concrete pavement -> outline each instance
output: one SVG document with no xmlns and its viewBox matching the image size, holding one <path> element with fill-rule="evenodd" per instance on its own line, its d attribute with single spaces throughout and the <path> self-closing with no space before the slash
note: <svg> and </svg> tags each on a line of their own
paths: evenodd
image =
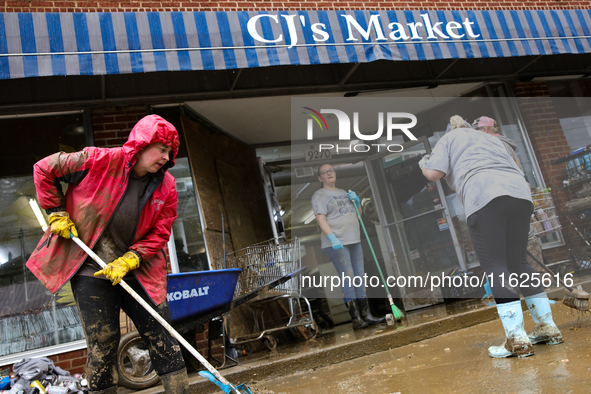
<svg viewBox="0 0 591 394">
<path fill-rule="evenodd" d="M 552 308 L 555 319 L 563 335 L 565 343 L 558 345 L 535 345 L 536 355 L 522 358 L 492 359 L 487 354 L 487 347 L 501 344 L 504 339 L 503 327 L 498 319 L 435 337 L 352 360 L 300 373 L 250 384 L 254 392 L 265 392 L 297 394 L 312 393 L 404 393 L 591 393 L 591 318 L 588 313 L 582 316 L 560 303 L 556 303 Z M 526 329 L 533 329 L 531 318 L 526 312 Z"/>
<path fill-rule="evenodd" d="M 358 375 L 360 365 L 385 363 L 382 358 L 393 352 L 397 354 L 407 352 L 416 355 L 408 359 L 417 363 L 403 368 L 407 374 L 416 371 L 415 378 L 410 380 L 399 378 L 396 368 L 386 376 L 396 376 L 396 385 L 391 385 L 393 391 L 384 391 L 378 386 L 366 386 L 367 391 L 348 391 L 343 389 L 347 384 L 335 391 L 323 391 L 319 392 L 396 393 L 402 387 L 411 392 L 422 386 L 414 381 L 426 379 L 418 372 L 424 369 L 431 377 L 431 371 L 442 371 L 436 381 L 446 381 L 445 372 L 457 377 L 477 376 L 494 371 L 499 372 L 501 377 L 510 378 L 500 372 L 513 369 L 519 373 L 530 373 L 513 365 L 526 365 L 503 360 L 490 359 L 485 351 L 489 346 L 502 344 L 503 332 L 493 301 L 468 300 L 430 307 L 407 313 L 404 321 L 394 326 L 382 324 L 365 329 L 353 331 L 350 324 L 342 324 L 311 341 L 287 344 L 272 351 L 256 353 L 252 356 L 241 358 L 239 365 L 219 371 L 233 384 L 246 383 L 262 394 L 266 388 L 288 393 L 299 393 L 316 392 L 306 383 L 310 374 L 320 371 L 316 379 L 334 380 L 332 369 L 339 369 L 343 374 Z M 591 327 L 591 319 L 585 316 L 577 323 L 580 314 L 558 302 L 552 307 L 568 342 L 565 346 L 557 345 L 555 350 L 540 350 L 542 362 L 552 363 L 555 358 L 562 357 L 559 361 L 568 358 L 563 352 L 575 344 L 589 340 L 580 336 Z M 219 388 L 192 372 L 189 376 L 191 393 L 220 393 Z M 135 392 L 120 387 L 119 394 L 155 394 L 164 392 L 162 385 Z M 563 289 L 555 289 L 548 292 L 550 297 L 562 298 Z M 442 347 L 451 349 L 440 355 L 432 354 L 427 351 Z M 430 345 L 421 351 L 426 341 L 444 341 L 439 345 Z M 531 318 L 526 311 L 526 327 L 532 330 Z M 429 360 L 442 360 L 437 365 L 429 367 Z M 451 338 L 455 341 L 453 345 L 443 345 Z M 588 292 L 591 281 L 582 286 Z M 438 383 L 429 381 L 433 390 Z M 473 338 L 462 343 L 464 336 Z M 405 386 L 400 386 L 401 379 L 407 382 Z M 448 389 L 453 391 L 454 385 L 450 383 Z M 482 387 L 470 387 L 478 392 Z M 511 392 L 507 391 L 487 391 L 492 392 Z M 528 392 L 547 392 L 543 391 L 523 391 Z M 477 364 L 482 369 L 475 369 Z M 381 369 L 388 371 L 388 366 Z"/>
</svg>

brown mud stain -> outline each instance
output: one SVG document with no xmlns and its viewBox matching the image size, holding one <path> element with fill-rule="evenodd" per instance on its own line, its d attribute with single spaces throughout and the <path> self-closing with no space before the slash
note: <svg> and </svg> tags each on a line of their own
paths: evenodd
<svg viewBox="0 0 591 394">
<path fill-rule="evenodd" d="M 577 321 L 579 330 L 568 330 L 577 318 L 576 314 L 569 313 L 569 307 L 556 303 L 552 308 L 556 323 L 563 333 L 565 343 L 558 345 L 537 345 L 535 356 L 522 358 L 491 359 L 487 353 L 488 346 L 499 344 L 504 338 L 503 329 L 498 319 L 410 344 L 373 354 L 283 377 L 253 383 L 248 386 L 252 389 L 270 390 L 279 393 L 299 394 L 320 392 L 325 393 L 409 393 L 413 392 L 440 393 L 470 392 L 483 393 L 490 392 L 502 382 L 502 391 L 531 393 L 552 392 L 589 392 L 588 377 L 589 367 L 591 316 L 587 315 Z M 526 314 L 525 327 L 528 333 L 535 327 L 531 318 Z"/>
</svg>

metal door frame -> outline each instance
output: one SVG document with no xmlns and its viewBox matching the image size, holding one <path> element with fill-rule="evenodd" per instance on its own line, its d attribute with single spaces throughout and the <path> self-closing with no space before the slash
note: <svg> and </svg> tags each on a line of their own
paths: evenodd
<svg viewBox="0 0 591 394">
<path fill-rule="evenodd" d="M 448 224 L 451 237 L 459 264 L 462 270 L 466 270 L 466 266 L 464 258 L 451 217 L 446 199 L 444 194 L 443 187 L 440 180 L 435 181 L 441 203 L 444 208 L 434 209 L 434 210 L 390 223 L 387 222 L 384 210 L 384 204 L 388 203 L 381 198 L 378 188 L 378 182 L 374 174 L 375 165 L 376 161 L 393 152 L 383 152 L 371 156 L 365 159 L 367 173 L 379 220 L 382 224 L 381 227 L 388 249 L 388 253 L 384 255 L 388 275 L 400 275 L 400 269 L 396 251 L 392 242 L 392 236 L 390 228 L 398 223 L 424 215 L 443 210 Z M 402 144 L 404 150 L 420 144 L 424 144 L 427 155 L 431 153 L 431 148 L 427 137 L 423 136 L 414 141 L 409 142 Z M 379 169 L 381 175 L 385 176 L 385 171 L 380 164 Z M 386 187 L 386 192 L 391 202 L 390 190 Z M 393 205 L 391 211 L 395 211 Z M 407 258 L 409 265 L 411 260 Z M 399 240 L 404 243 L 403 239 Z M 400 238 L 400 231 L 398 231 Z"/>
<path fill-rule="evenodd" d="M 272 230 L 273 238 L 277 241 L 281 236 L 284 237 L 286 232 L 279 234 L 277 230 L 277 223 L 274 218 L 274 210 L 278 216 L 278 221 L 280 221 L 284 224 L 279 211 L 276 211 L 277 205 L 276 187 L 273 180 L 272 173 L 267 167 L 265 162 L 261 157 L 257 157 L 257 161 L 259 170 L 259 174 L 265 198 L 266 206 L 268 215 Z"/>
</svg>

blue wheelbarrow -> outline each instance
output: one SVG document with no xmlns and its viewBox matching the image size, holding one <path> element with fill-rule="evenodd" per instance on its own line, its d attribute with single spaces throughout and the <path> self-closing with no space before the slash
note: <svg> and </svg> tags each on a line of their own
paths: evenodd
<svg viewBox="0 0 591 394">
<path fill-rule="evenodd" d="M 171 315 L 171 323 L 174 329 L 190 342 L 194 340 L 197 328 L 241 305 L 263 293 L 287 281 L 301 273 L 305 268 L 299 269 L 233 300 L 233 296 L 241 269 L 240 268 L 191 272 L 168 275 L 167 298 Z M 119 385 L 136 390 L 148 388 L 157 384 L 160 380 L 152 366 L 147 346 L 137 331 L 126 333 L 121 338 L 118 353 L 118 359 Z M 196 370 L 201 369 L 198 361 L 189 352 L 183 352 L 186 363 L 191 365 Z M 224 353 L 224 365 L 226 356 Z"/>
</svg>

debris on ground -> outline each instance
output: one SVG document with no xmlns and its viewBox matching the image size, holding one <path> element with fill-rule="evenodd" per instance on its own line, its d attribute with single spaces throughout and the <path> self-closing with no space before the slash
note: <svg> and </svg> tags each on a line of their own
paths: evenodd
<svg viewBox="0 0 591 394">
<path fill-rule="evenodd" d="M 88 393 L 87 382 L 84 376 L 80 374 L 70 375 L 70 372 L 64 370 L 54 365 L 53 361 L 46 357 L 40 358 L 25 358 L 13 365 L 14 378 L 10 378 L 10 393 L 19 394 L 30 393 L 34 392 L 52 394 Z"/>
<path fill-rule="evenodd" d="M 251 392 L 254 394 L 275 394 L 275 392 L 270 390 L 265 389 L 267 388 L 258 389 L 256 388 L 252 389 L 251 387 Z"/>
</svg>

